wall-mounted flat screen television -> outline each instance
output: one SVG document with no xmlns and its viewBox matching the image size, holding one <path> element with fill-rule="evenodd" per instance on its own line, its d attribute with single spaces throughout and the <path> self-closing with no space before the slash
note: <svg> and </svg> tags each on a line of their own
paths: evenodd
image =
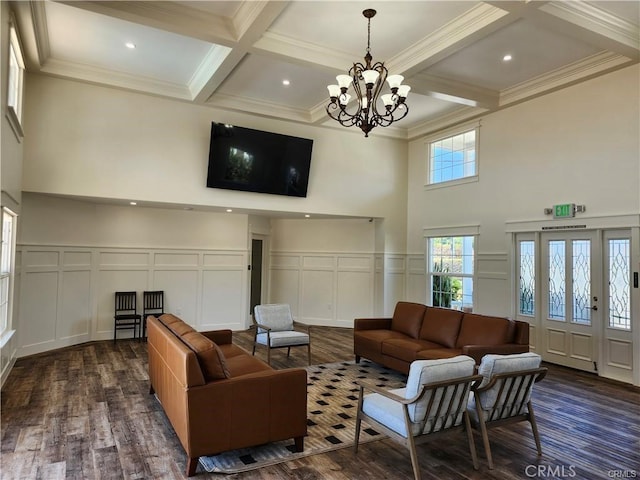
<svg viewBox="0 0 640 480">
<path fill-rule="evenodd" d="M 207 187 L 301 197 L 306 197 L 309 177 L 313 140 L 262 131 L 213 122 L 212 121 L 207 182 Z"/>
</svg>

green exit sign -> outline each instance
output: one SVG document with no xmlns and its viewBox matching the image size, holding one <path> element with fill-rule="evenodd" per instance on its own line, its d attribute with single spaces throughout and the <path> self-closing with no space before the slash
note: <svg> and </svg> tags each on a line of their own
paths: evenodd
<svg viewBox="0 0 640 480">
<path fill-rule="evenodd" d="M 561 204 L 553 206 L 553 218 L 570 218 L 575 217 L 575 204 L 570 203 L 568 204 Z"/>
</svg>

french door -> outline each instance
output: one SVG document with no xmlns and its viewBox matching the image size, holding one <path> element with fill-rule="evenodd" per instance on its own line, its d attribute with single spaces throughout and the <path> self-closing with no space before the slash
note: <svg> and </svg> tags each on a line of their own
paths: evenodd
<svg viewBox="0 0 640 480">
<path fill-rule="evenodd" d="M 595 232 L 543 233 L 541 237 L 541 270 L 542 356 L 547 361 L 587 371 L 596 371 L 599 358 L 599 333 L 601 325 L 601 250 Z"/>
<path fill-rule="evenodd" d="M 631 232 L 627 230 L 594 230 L 588 231 L 519 233 L 516 237 L 516 319 L 529 322 L 531 350 L 540 354 L 545 361 L 597 373 L 602 376 L 633 383 L 634 367 L 634 348 L 631 324 Z"/>
</svg>

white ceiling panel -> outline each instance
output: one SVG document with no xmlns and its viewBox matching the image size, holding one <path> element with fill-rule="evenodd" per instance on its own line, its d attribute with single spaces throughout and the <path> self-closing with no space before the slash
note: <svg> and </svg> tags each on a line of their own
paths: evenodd
<svg viewBox="0 0 640 480">
<path fill-rule="evenodd" d="M 429 73 L 470 83 L 493 90 L 503 90 L 597 53 L 599 49 L 569 37 L 543 29 L 525 20 L 519 20 L 454 54 L 430 68 Z M 508 54 L 512 55 L 512 61 L 504 62 L 503 57 Z"/>
<path fill-rule="evenodd" d="M 203 41 L 103 15 L 53 2 L 46 2 L 45 6 L 51 58 L 82 65 L 91 66 L 177 84 L 187 84 L 201 64 L 214 45 Z M 131 50 L 125 46 L 130 41 L 137 47 Z"/>
</svg>

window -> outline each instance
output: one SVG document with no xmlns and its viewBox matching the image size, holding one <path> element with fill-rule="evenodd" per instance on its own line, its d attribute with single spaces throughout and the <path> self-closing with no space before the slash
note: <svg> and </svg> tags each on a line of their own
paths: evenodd
<svg viewBox="0 0 640 480">
<path fill-rule="evenodd" d="M 630 260 L 630 239 L 626 238 L 608 239 L 607 245 L 608 257 L 607 262 L 609 282 L 608 289 L 608 305 L 609 327 L 627 330 L 631 330 L 631 316 L 630 299 L 631 295 L 630 284 L 631 263 Z"/>
<path fill-rule="evenodd" d="M 7 87 L 7 117 L 18 138 L 23 136 L 22 125 L 23 89 L 25 65 L 17 31 L 15 27 L 15 22 L 12 18 L 10 25 L 9 60 L 9 67 Z"/>
<path fill-rule="evenodd" d="M 473 306 L 474 244 L 474 236 L 452 236 L 450 237 L 435 237 L 429 238 L 429 253 L 428 272 L 431 288 L 431 301 L 433 306 L 457 309 L 471 310 Z"/>
<path fill-rule="evenodd" d="M 454 135 L 439 139 L 429 142 L 428 153 L 429 157 L 428 166 L 428 184 L 437 184 L 461 179 L 469 177 L 473 177 L 477 175 L 477 161 L 476 150 L 478 126 L 461 132 L 458 132 Z"/>
<path fill-rule="evenodd" d="M 13 257 L 15 242 L 14 231 L 15 233 L 15 215 L 7 209 L 3 209 L 2 214 L 2 230 L 0 260 L 0 338 L 10 327 L 10 301 L 12 289 L 13 275 Z"/>
<path fill-rule="evenodd" d="M 532 240 L 524 240 L 519 242 L 519 293 L 519 314 L 533 316 L 535 313 L 535 242 Z"/>
</svg>

